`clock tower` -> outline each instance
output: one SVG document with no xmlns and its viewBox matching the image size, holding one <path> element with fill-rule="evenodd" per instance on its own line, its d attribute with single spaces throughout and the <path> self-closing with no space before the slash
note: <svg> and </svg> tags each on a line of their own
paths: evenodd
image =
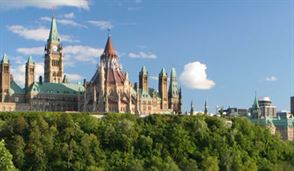
<svg viewBox="0 0 294 171">
<path fill-rule="evenodd" d="M 45 48 L 44 75 L 45 79 L 43 80 L 46 82 L 57 83 L 61 83 L 63 82 L 64 68 L 63 63 L 64 57 L 62 51 L 62 46 L 59 35 L 57 29 L 56 18 L 52 17 L 51 29 L 50 30 L 49 37 L 46 44 Z"/>
</svg>

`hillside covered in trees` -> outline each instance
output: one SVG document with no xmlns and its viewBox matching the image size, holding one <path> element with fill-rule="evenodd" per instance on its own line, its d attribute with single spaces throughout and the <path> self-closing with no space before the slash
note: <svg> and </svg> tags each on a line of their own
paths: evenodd
<svg viewBox="0 0 294 171">
<path fill-rule="evenodd" d="M 0 113 L 0 139 L 5 140 L 5 146 L 13 156 L 12 160 L 15 167 L 20 170 L 87 170 L 91 171 L 98 170 L 136 171 L 145 170 L 172 171 L 183 170 L 187 171 L 202 170 L 214 171 L 219 170 L 294 170 L 294 143 L 283 141 L 279 137 L 271 135 L 268 129 L 251 124 L 246 118 L 224 118 L 204 116 L 181 116 L 155 115 L 142 118 L 127 114 L 108 114 L 101 120 L 85 114 L 29 113 Z"/>
</svg>

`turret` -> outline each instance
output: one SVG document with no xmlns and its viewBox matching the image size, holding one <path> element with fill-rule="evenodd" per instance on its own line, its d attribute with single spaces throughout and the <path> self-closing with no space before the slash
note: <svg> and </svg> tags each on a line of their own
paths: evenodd
<svg viewBox="0 0 294 171">
<path fill-rule="evenodd" d="M 160 73 L 159 76 L 159 93 L 161 100 L 161 109 L 167 109 L 168 107 L 168 98 L 167 81 L 167 74 L 165 68 L 163 68 Z"/>
<path fill-rule="evenodd" d="M 105 46 L 103 54 L 102 54 L 100 59 L 100 63 L 102 62 L 104 63 L 106 68 L 113 67 L 112 65 L 115 64 L 115 67 L 118 67 L 117 64 L 118 66 L 117 59 L 118 57 L 115 50 L 113 45 L 111 36 L 109 35 Z"/>
<path fill-rule="evenodd" d="M 50 31 L 49 35 L 45 49 L 45 53 L 44 70 L 44 75 L 45 79 L 44 82 L 48 82 L 61 83 L 63 82 L 64 71 L 63 60 L 62 46 L 58 32 L 57 27 L 56 18 L 52 16 L 52 19 Z"/>
<path fill-rule="evenodd" d="M 62 83 L 67 84 L 69 83 L 68 79 L 66 75 L 65 74 L 62 82 Z"/>
<path fill-rule="evenodd" d="M 173 110 L 176 113 L 181 113 L 180 108 L 180 103 L 179 90 L 177 82 L 176 73 L 176 72 L 175 68 L 172 68 L 171 73 L 169 88 L 168 93 L 169 108 Z"/>
<path fill-rule="evenodd" d="M 204 109 L 204 114 L 207 115 L 208 113 L 208 109 L 207 100 L 205 100 Z"/>
<path fill-rule="evenodd" d="M 25 68 L 25 88 L 27 92 L 33 83 L 34 85 L 35 79 L 35 63 L 32 58 L 32 56 L 30 56 L 27 61 Z"/>
<path fill-rule="evenodd" d="M 190 115 L 193 115 L 195 112 L 195 108 L 192 100 L 191 103 Z"/>
<path fill-rule="evenodd" d="M 148 72 L 145 66 L 143 66 L 139 74 L 139 88 L 143 91 L 148 92 Z"/>
<path fill-rule="evenodd" d="M 256 94 L 255 92 L 255 96 L 253 104 L 250 110 L 251 114 L 251 117 L 254 118 L 259 118 L 261 114 L 261 112 L 258 101 Z"/>
<path fill-rule="evenodd" d="M 102 94 L 103 96 L 105 92 L 105 70 L 104 63 L 101 62 L 100 64 L 99 71 L 100 86 L 100 91 Z"/>
<path fill-rule="evenodd" d="M 11 80 L 10 69 L 10 64 L 8 56 L 5 53 L 4 55 L 1 62 L 1 69 L 0 71 L 1 75 L 0 79 L 1 91 L 1 102 L 9 102 L 10 100 L 10 84 Z"/>
</svg>

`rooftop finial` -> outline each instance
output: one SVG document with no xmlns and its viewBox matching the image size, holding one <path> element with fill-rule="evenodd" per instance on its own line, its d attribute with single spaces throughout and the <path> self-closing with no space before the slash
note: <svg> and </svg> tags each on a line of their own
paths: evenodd
<svg viewBox="0 0 294 171">
<path fill-rule="evenodd" d="M 111 37 L 111 28 L 109 28 L 107 29 L 108 33 L 108 37 Z"/>
</svg>

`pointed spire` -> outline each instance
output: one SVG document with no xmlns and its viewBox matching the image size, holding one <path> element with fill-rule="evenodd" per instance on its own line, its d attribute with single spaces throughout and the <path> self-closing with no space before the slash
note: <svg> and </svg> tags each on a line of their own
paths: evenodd
<svg viewBox="0 0 294 171">
<path fill-rule="evenodd" d="M 191 101 L 191 105 L 190 114 L 193 115 L 195 111 L 195 110 L 193 102 L 193 100 Z"/>
<path fill-rule="evenodd" d="M 109 35 L 108 38 L 104 51 L 104 54 L 107 56 L 116 56 L 115 50 L 112 43 L 111 35 Z"/>
<path fill-rule="evenodd" d="M 162 68 L 161 73 L 160 71 L 160 76 L 167 76 L 167 74 L 165 68 Z"/>
<path fill-rule="evenodd" d="M 34 62 L 31 55 L 30 57 L 29 55 L 27 62 L 27 64 L 34 64 Z"/>
<path fill-rule="evenodd" d="M 7 54 L 4 53 L 3 57 L 1 62 L 4 63 L 8 64 L 9 63 L 9 59 L 7 55 Z"/>
<path fill-rule="evenodd" d="M 176 77 L 176 72 L 175 68 L 172 68 L 171 73 L 171 77 Z"/>
<path fill-rule="evenodd" d="M 255 91 L 255 96 L 253 105 L 252 106 L 253 109 L 259 109 L 259 105 L 256 93 Z"/>
<path fill-rule="evenodd" d="M 148 72 L 145 66 L 142 66 L 141 71 L 142 74 L 146 74 L 147 76 Z"/>
<path fill-rule="evenodd" d="M 169 97 L 174 97 L 179 95 L 179 90 L 176 78 L 176 72 L 175 68 L 172 68 L 171 73 L 169 88 Z"/>
<path fill-rule="evenodd" d="M 56 19 L 53 15 L 52 19 L 50 32 L 48 40 L 51 41 L 59 41 L 59 36 L 57 28 Z"/>
<path fill-rule="evenodd" d="M 204 114 L 207 115 L 208 113 L 208 109 L 207 100 L 205 100 L 204 109 Z"/>
</svg>

